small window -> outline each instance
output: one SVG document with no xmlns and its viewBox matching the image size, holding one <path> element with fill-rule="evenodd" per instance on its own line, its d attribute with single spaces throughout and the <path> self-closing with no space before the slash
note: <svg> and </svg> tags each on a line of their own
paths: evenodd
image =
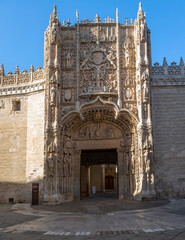
<svg viewBox="0 0 185 240">
<path fill-rule="evenodd" d="M 17 101 L 13 101 L 13 111 L 20 111 L 21 109 L 21 104 L 20 100 L 15 100 Z"/>
</svg>

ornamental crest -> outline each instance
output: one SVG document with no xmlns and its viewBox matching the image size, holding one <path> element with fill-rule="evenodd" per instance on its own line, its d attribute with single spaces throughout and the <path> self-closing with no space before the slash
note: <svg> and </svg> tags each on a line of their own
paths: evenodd
<svg viewBox="0 0 185 240">
<path fill-rule="evenodd" d="M 116 76 L 116 52 L 114 48 L 108 48 L 108 47 L 104 45 L 100 46 L 99 42 L 95 45 L 89 45 L 89 44 L 81 50 L 81 63 L 80 68 L 82 76 L 81 81 L 81 85 L 82 87 L 86 87 L 88 90 L 93 87 L 94 88 L 99 91 L 113 91 L 113 90 L 116 86 L 115 82 Z"/>
</svg>

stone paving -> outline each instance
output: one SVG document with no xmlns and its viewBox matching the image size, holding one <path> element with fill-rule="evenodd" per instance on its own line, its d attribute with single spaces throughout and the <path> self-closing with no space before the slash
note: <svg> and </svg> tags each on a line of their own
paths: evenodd
<svg viewBox="0 0 185 240">
<path fill-rule="evenodd" d="M 96 201 L 92 200 L 88 201 L 81 201 L 77 203 L 74 203 L 74 206 L 73 212 L 67 210 L 63 212 L 62 209 L 66 209 L 73 204 L 69 203 L 61 206 L 40 206 L 32 208 L 29 204 L 18 204 L 10 205 L 0 204 L 0 239 L 5 240 L 13 239 L 17 240 L 28 239 L 40 240 L 51 239 L 128 239 L 171 239 L 185 239 L 185 199 L 175 199 L 177 200 L 166 201 L 162 201 L 138 203 L 130 202 L 125 205 L 125 210 L 121 209 L 116 211 L 111 211 L 112 201 L 114 200 L 104 201 Z M 81 213 L 77 211 L 81 205 L 83 205 L 82 210 L 89 204 L 89 211 Z M 104 203 L 107 207 L 106 211 L 103 210 L 96 214 L 96 210 Z M 145 204 L 149 208 L 143 209 L 137 209 Z M 132 210 L 126 210 L 126 206 L 130 209 L 132 204 Z M 152 207 L 153 204 L 157 205 L 158 202 L 158 207 Z M 116 206 L 118 201 L 115 200 Z M 51 207 L 52 211 L 48 211 Z"/>
</svg>

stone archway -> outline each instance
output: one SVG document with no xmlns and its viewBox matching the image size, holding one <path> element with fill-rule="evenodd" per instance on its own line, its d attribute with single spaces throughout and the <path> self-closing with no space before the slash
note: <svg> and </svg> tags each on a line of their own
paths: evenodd
<svg viewBox="0 0 185 240">
<path fill-rule="evenodd" d="M 138 190 L 138 182 L 139 165 L 137 159 L 138 150 L 137 121 L 128 111 L 119 112 L 114 103 L 104 102 L 99 98 L 95 101 L 81 107 L 81 109 L 77 112 L 75 111 L 68 114 L 61 124 L 61 137 L 59 142 L 60 146 L 59 153 L 58 182 L 58 191 L 64 200 L 80 199 L 80 168 L 81 154 L 82 150 L 112 149 L 116 149 L 118 158 L 117 167 L 118 165 L 118 187 L 119 185 L 118 194 L 119 198 L 129 198 L 134 196 Z"/>
</svg>

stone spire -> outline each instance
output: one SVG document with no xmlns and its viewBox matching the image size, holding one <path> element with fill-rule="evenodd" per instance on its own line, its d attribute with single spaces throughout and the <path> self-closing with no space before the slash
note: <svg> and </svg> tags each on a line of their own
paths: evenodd
<svg viewBox="0 0 185 240">
<path fill-rule="evenodd" d="M 138 14 L 137 15 L 139 19 L 142 19 L 144 17 L 144 13 L 142 9 L 142 5 L 140 1 L 139 6 Z"/>
<path fill-rule="evenodd" d="M 77 9 L 76 12 L 77 24 L 79 21 L 79 13 Z"/>
<path fill-rule="evenodd" d="M 59 21 L 58 20 L 58 16 L 57 9 L 56 5 L 54 5 L 52 14 L 50 18 L 50 25 L 52 25 L 54 23 L 58 23 Z"/>
<path fill-rule="evenodd" d="M 5 65 L 1 64 L 0 71 L 0 76 L 4 76 L 4 66 Z"/>
<path fill-rule="evenodd" d="M 119 11 L 117 7 L 116 10 L 116 22 L 119 22 Z"/>
</svg>

